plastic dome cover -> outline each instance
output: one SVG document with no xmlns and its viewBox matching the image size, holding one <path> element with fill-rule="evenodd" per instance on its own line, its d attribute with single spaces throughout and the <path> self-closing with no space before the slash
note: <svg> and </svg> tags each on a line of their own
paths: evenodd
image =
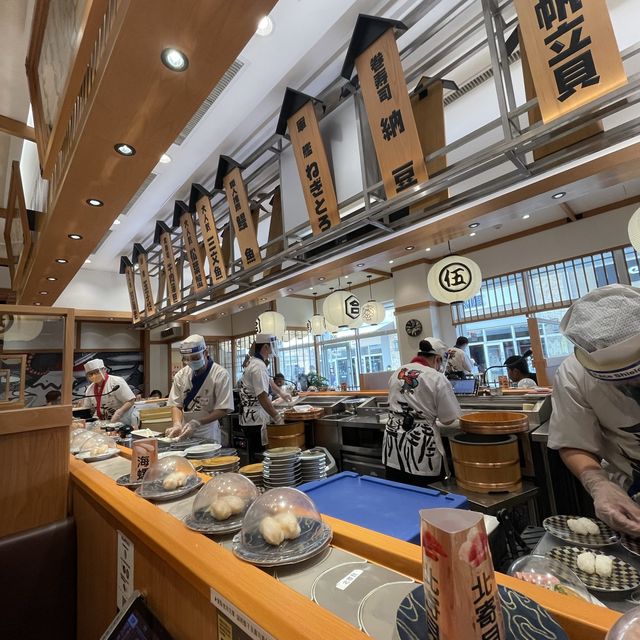
<svg viewBox="0 0 640 640">
<path fill-rule="evenodd" d="M 308 530 L 316 527 L 323 522 L 321 516 L 311 499 L 300 490 L 292 488 L 275 488 L 266 492 L 253 503 L 245 515 L 241 532 L 241 541 L 244 546 L 249 547 L 255 546 L 257 535 L 269 544 L 277 546 L 287 540 L 293 540 L 300 536 L 302 530 Z"/>
<path fill-rule="evenodd" d="M 607 634 L 605 640 L 636 640 L 640 639 L 640 606 L 637 606 L 624 614 L 611 628 Z"/>
<path fill-rule="evenodd" d="M 213 478 L 202 487 L 196 496 L 192 508 L 192 514 L 195 519 L 199 519 L 211 517 L 216 521 L 225 521 L 231 518 L 241 518 L 260 493 L 257 488 L 246 476 L 235 473 L 223 473 Z"/>
<path fill-rule="evenodd" d="M 93 444 L 96 438 L 106 438 L 106 442 L 110 447 L 111 440 L 102 434 L 90 431 L 91 430 L 84 429 L 82 433 L 79 433 L 72 439 L 70 448 L 72 453 L 78 453 L 87 451 L 93 448 Z M 96 443 L 96 446 L 106 443 L 104 441 Z"/>
<path fill-rule="evenodd" d="M 98 433 L 90 433 L 90 437 L 81 442 L 78 452 L 88 452 L 90 456 L 96 456 L 104 454 L 115 447 L 113 439 L 108 436 Z"/>
<path fill-rule="evenodd" d="M 170 491 L 178 489 L 185 486 L 189 477 L 197 478 L 196 470 L 193 466 L 186 458 L 173 455 L 158 460 L 150 466 L 144 476 L 142 487 L 143 492 L 155 492 L 159 489 Z"/>
<path fill-rule="evenodd" d="M 78 437 L 84 434 L 88 437 L 93 434 L 89 431 L 84 428 L 76 428 L 71 431 L 69 440 L 70 448 L 74 448 L 74 443 L 77 445 L 81 439 Z"/>
</svg>

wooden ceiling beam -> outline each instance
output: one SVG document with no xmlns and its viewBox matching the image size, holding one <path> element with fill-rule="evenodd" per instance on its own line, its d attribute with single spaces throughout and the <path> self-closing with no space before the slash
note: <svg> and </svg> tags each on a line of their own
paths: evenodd
<svg viewBox="0 0 640 640">
<path fill-rule="evenodd" d="M 29 126 L 25 123 L 3 115 L 0 115 L 0 132 L 8 134 L 12 136 L 27 140 L 35 143 L 35 132 L 34 128 Z"/>
<path fill-rule="evenodd" d="M 563 211 L 566 215 L 568 219 L 574 222 L 577 220 L 576 214 L 572 209 L 568 203 L 561 203 L 559 206 Z"/>
</svg>

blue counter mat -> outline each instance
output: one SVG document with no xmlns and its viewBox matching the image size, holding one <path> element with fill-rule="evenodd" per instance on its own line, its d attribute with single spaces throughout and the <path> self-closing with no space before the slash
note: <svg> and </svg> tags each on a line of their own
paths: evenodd
<svg viewBox="0 0 640 640">
<path fill-rule="evenodd" d="M 449 493 L 442 493 L 435 490 L 390 481 L 346 471 L 332 476 L 324 480 L 307 483 L 297 487 L 312 499 L 321 513 L 406 541 L 420 544 L 420 523 L 419 510 L 427 508 L 467 508 L 468 502 L 465 496 Z"/>
</svg>

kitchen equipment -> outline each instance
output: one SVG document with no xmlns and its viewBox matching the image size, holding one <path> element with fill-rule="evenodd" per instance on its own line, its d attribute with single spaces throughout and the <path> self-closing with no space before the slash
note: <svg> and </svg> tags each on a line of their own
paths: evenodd
<svg viewBox="0 0 640 640">
<path fill-rule="evenodd" d="M 450 440 L 456 480 L 461 488 L 482 493 L 505 492 L 520 490 L 522 486 L 518 444 L 515 435 L 481 435 L 464 433 L 453 436 Z"/>
<path fill-rule="evenodd" d="M 529 425 L 529 421 L 526 414 L 517 412 L 493 411 L 484 411 L 464 414 L 459 420 L 460 427 L 464 432 L 484 435 L 509 434 L 520 433 L 528 431 Z"/>
<path fill-rule="evenodd" d="M 300 457 L 301 449 L 293 447 L 282 447 L 265 451 L 263 463 L 263 478 L 264 486 L 268 488 L 283 487 L 295 487 L 300 483 L 302 476 L 301 472 Z"/>
<path fill-rule="evenodd" d="M 289 423 L 284 425 L 267 425 L 268 437 L 268 449 L 283 447 L 304 447 L 305 443 L 305 426 L 298 416 L 298 421 Z"/>
</svg>

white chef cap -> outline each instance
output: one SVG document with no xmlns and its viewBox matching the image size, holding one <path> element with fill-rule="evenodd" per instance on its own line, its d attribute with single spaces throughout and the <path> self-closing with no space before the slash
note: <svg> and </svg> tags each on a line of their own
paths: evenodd
<svg viewBox="0 0 640 640">
<path fill-rule="evenodd" d="M 104 363 L 102 359 L 92 359 L 84 364 L 84 369 L 86 373 L 94 371 L 105 368 Z"/>
<path fill-rule="evenodd" d="M 433 337 L 428 337 L 425 339 L 421 340 L 419 345 L 420 351 L 429 354 L 438 355 L 443 357 L 448 350 L 448 348 L 443 341 L 437 338 Z M 428 345 L 424 343 L 428 343 Z"/>
<path fill-rule="evenodd" d="M 278 339 L 274 335 L 266 333 L 259 333 L 255 335 L 255 343 L 259 345 L 266 344 L 270 344 L 274 343 Z"/>
<path fill-rule="evenodd" d="M 630 286 L 615 284 L 595 289 L 576 301 L 569 309 L 561 321 L 560 328 L 562 332 L 575 346 L 575 355 L 578 360 L 592 376 L 605 381 L 615 381 L 626 380 L 640 376 L 640 290 Z"/>
<path fill-rule="evenodd" d="M 193 334 L 188 337 L 181 343 L 180 348 L 180 354 L 187 355 L 202 352 L 206 350 L 206 344 L 204 339 L 201 335 Z"/>
</svg>

